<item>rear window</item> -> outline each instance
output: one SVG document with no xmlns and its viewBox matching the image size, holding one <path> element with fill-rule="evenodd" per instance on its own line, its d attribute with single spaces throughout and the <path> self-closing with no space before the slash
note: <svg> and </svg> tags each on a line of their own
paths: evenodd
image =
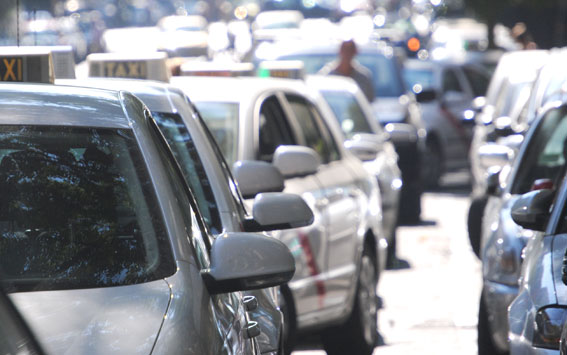
<svg viewBox="0 0 567 355">
<path fill-rule="evenodd" d="M 146 282 L 163 278 L 174 273 L 175 269 L 170 247 L 149 176 L 135 139 L 130 130 L 35 126 L 0 126 L 0 254 L 0 266 L 8 290 L 14 292 L 118 286 Z"/>
</svg>

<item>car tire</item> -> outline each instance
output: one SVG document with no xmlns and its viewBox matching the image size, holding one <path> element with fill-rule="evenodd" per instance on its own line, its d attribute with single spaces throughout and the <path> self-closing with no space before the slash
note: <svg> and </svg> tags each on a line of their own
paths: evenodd
<svg viewBox="0 0 567 355">
<path fill-rule="evenodd" d="M 376 265 L 376 258 L 369 248 L 365 247 L 362 257 L 359 278 L 355 296 L 353 309 L 347 321 L 341 325 L 329 328 L 324 331 L 322 335 L 322 340 L 323 346 L 328 355 L 343 355 L 347 354 L 370 355 L 378 343 L 379 338 L 377 324 L 377 320 L 378 300 L 376 288 L 378 278 Z"/>
<path fill-rule="evenodd" d="M 286 355 L 290 355 L 295 345 L 297 336 L 296 320 L 296 316 L 295 307 L 292 294 L 290 289 L 286 286 L 282 286 L 280 289 L 281 293 L 280 302 L 280 310 L 283 316 L 283 329 L 282 340 L 283 348 L 280 354 Z"/>
<path fill-rule="evenodd" d="M 425 187 L 430 189 L 434 189 L 439 187 L 441 178 L 444 172 L 444 162 L 443 155 L 439 144 L 433 140 L 426 143 L 426 150 L 423 161 L 423 178 Z"/>
<path fill-rule="evenodd" d="M 477 337 L 478 355 L 507 355 L 510 353 L 500 351 L 496 346 L 493 341 L 487 312 L 483 296 L 481 296 L 479 307 L 478 323 L 477 328 Z"/>
<path fill-rule="evenodd" d="M 481 236 L 482 222 L 484 211 L 486 205 L 488 200 L 486 196 L 480 196 L 472 199 L 469 209 L 468 213 L 467 222 L 467 226 L 470 244 L 473 251 L 478 258 L 480 258 L 480 248 Z"/>
</svg>

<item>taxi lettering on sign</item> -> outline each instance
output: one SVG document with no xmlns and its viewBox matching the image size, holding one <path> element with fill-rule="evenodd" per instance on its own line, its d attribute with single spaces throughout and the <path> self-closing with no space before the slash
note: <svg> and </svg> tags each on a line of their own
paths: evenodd
<svg viewBox="0 0 567 355">
<path fill-rule="evenodd" d="M 0 81 L 21 82 L 23 81 L 23 72 L 22 74 L 23 58 L 21 57 L 2 57 L 0 60 Z"/>
<path fill-rule="evenodd" d="M 115 77 L 132 78 L 143 79 L 147 77 L 147 68 L 145 62 L 135 61 L 119 61 L 115 62 L 103 62 L 103 77 Z"/>
</svg>

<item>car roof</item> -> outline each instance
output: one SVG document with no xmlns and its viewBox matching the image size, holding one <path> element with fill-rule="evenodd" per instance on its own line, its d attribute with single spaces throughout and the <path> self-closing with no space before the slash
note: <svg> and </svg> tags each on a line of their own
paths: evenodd
<svg viewBox="0 0 567 355">
<path fill-rule="evenodd" d="M 80 86 L 103 89 L 110 90 L 122 90 L 130 92 L 142 100 L 148 107 L 152 111 L 165 112 L 172 113 L 176 111 L 175 107 L 168 98 L 171 94 L 183 95 L 181 91 L 167 83 L 155 81 L 135 79 L 113 78 L 85 78 L 87 79 L 65 80 L 56 80 L 55 83 L 59 85 L 65 85 Z"/>
<path fill-rule="evenodd" d="M 298 93 L 310 98 L 312 98 L 311 93 L 304 82 L 302 80 L 292 79 L 265 78 L 249 77 L 223 78 L 225 77 L 190 77 L 172 77 L 171 84 L 180 88 L 187 93 L 192 101 L 213 101 L 217 102 L 242 103 L 253 100 L 264 93 L 275 91 L 285 91 Z"/>
<path fill-rule="evenodd" d="M 88 88 L 62 86 L 47 84 L 19 84 L 0 84 L 0 123 L 5 125 L 14 124 L 76 126 L 82 126 L 112 128 L 129 128 L 129 121 L 124 111 L 120 92 Z"/>
</svg>

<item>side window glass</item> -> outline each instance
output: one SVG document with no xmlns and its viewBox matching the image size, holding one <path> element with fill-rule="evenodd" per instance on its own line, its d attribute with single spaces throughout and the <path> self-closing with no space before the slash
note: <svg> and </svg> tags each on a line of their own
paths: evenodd
<svg viewBox="0 0 567 355">
<path fill-rule="evenodd" d="M 467 78 L 468 82 L 469 82 L 474 95 L 476 97 L 485 95 L 488 87 L 489 81 L 488 77 L 473 69 L 464 67 L 463 69 L 464 73 Z"/>
<path fill-rule="evenodd" d="M 443 92 L 454 91 L 461 92 L 463 91 L 461 87 L 457 76 L 454 70 L 450 69 L 449 69 L 444 72 L 442 86 L 443 84 Z"/>
<path fill-rule="evenodd" d="M 322 118 L 319 113 L 313 105 L 301 97 L 293 95 L 285 95 L 292 109 L 300 126 L 307 146 L 315 150 L 320 156 L 323 163 L 327 163 L 331 161 L 339 159 L 339 153 L 332 141 L 331 133 L 325 125 Z"/>
<path fill-rule="evenodd" d="M 259 126 L 259 159 L 265 161 L 271 162 L 274 152 L 279 145 L 291 145 L 295 144 L 290 128 L 282 108 L 278 100 L 274 95 L 265 100 L 262 104 L 260 109 Z"/>
<path fill-rule="evenodd" d="M 218 208 L 207 174 L 200 158 L 192 137 L 179 114 L 175 113 L 165 113 L 153 112 L 152 114 L 160 130 L 163 134 L 182 170 L 186 181 L 193 192 L 197 203 L 205 221 L 213 234 L 218 234 L 222 232 L 222 225 Z"/>
</svg>

